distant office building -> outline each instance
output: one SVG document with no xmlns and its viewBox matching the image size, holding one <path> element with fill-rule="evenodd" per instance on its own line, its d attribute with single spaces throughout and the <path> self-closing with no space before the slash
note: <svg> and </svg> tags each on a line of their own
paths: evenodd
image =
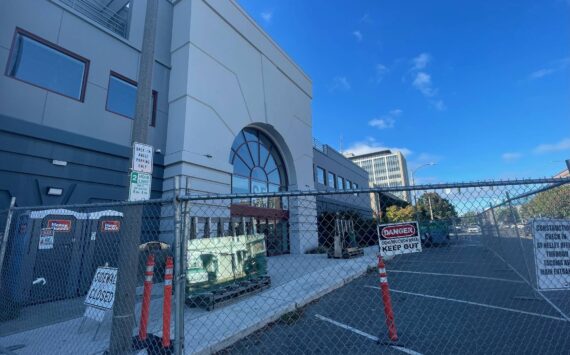
<svg viewBox="0 0 570 355">
<path fill-rule="evenodd" d="M 354 190 L 368 187 L 369 173 L 328 145 L 319 143 L 316 139 L 313 143 L 314 185 L 317 190 L 335 191 L 346 190 Z M 345 194 L 341 195 L 321 195 L 317 196 L 317 213 L 346 211 L 355 212 L 366 218 L 372 217 L 372 210 L 369 194 Z"/>
<path fill-rule="evenodd" d="M 409 180 L 406 160 L 401 152 L 393 152 L 389 150 L 384 150 L 360 155 L 348 154 L 346 155 L 349 159 L 369 173 L 369 182 L 370 186 L 388 187 L 405 186 L 409 186 Z M 411 202 L 411 198 L 410 193 L 406 191 L 394 192 L 393 194 L 406 201 Z"/>
</svg>

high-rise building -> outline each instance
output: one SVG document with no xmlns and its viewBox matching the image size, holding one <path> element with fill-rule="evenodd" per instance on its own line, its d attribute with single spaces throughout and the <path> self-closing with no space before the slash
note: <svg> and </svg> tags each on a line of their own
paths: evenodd
<svg viewBox="0 0 570 355">
<path fill-rule="evenodd" d="M 402 153 L 397 151 L 393 152 L 389 150 L 383 150 L 375 152 L 360 155 L 348 154 L 346 155 L 349 159 L 369 173 L 369 184 L 371 187 L 375 186 L 384 187 L 409 186 L 409 180 L 406 160 Z M 409 191 L 402 191 L 400 192 L 394 192 L 393 194 L 406 201 L 411 202 L 411 197 Z"/>
</svg>

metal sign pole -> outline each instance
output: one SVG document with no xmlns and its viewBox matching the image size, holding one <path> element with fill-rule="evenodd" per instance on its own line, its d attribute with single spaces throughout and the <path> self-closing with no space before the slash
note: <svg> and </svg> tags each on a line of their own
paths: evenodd
<svg viewBox="0 0 570 355">
<path fill-rule="evenodd" d="M 131 206 L 128 221 L 130 233 L 126 233 L 125 237 L 120 244 L 119 248 L 117 288 L 117 297 L 114 305 L 110 344 L 109 350 L 110 354 L 123 354 L 131 352 L 133 331 L 135 324 L 134 309 L 135 309 L 138 251 L 142 223 L 143 205 Z M 135 118 L 133 124 L 131 142 L 147 143 L 148 127 L 152 110 L 152 82 L 157 21 L 158 0 L 147 0 L 144 30 L 140 59 Z M 130 162 L 132 167 L 134 156 L 134 151 Z M 129 185 L 133 183 L 130 177 Z"/>
</svg>

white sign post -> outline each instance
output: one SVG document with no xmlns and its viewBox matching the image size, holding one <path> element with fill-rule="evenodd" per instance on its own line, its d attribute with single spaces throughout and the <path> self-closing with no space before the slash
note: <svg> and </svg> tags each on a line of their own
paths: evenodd
<svg viewBox="0 0 570 355">
<path fill-rule="evenodd" d="M 133 148 L 132 170 L 138 172 L 152 174 L 153 168 L 153 146 L 136 142 L 134 142 Z"/>
<path fill-rule="evenodd" d="M 532 221 L 532 228 L 534 239 L 534 249 L 537 283 L 537 287 L 541 290 L 570 290 L 570 220 L 552 219 L 541 219 Z"/>
<path fill-rule="evenodd" d="M 150 199 L 151 187 L 152 177 L 150 174 L 133 171 L 130 173 L 129 196 L 129 201 L 142 201 Z"/>
<path fill-rule="evenodd" d="M 420 252 L 422 251 L 419 227 L 417 222 L 406 222 L 402 223 L 398 223 L 378 225 L 377 230 L 379 241 L 380 253 L 382 257 L 411 253 Z"/>
<path fill-rule="evenodd" d="M 134 142 L 133 145 L 132 168 L 129 178 L 129 201 L 142 201 L 150 199 L 151 184 L 152 180 L 154 148 L 150 145 Z"/>
</svg>

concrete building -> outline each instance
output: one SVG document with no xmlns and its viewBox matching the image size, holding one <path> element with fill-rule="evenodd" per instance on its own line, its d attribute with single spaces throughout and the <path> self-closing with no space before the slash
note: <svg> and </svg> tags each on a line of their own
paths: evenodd
<svg viewBox="0 0 570 355">
<path fill-rule="evenodd" d="M 328 145 L 320 143 L 314 139 L 313 153 L 314 159 L 314 170 L 315 188 L 319 190 L 333 191 L 342 190 L 350 190 L 368 187 L 369 173 L 351 161 Z M 319 214 L 323 212 L 352 211 L 359 213 L 363 218 L 372 218 L 372 212 L 370 198 L 369 194 L 359 194 L 357 195 L 347 194 L 341 195 L 323 195 L 317 197 L 317 209 Z"/>
<path fill-rule="evenodd" d="M 409 186 L 409 180 L 406 159 L 400 151 L 392 152 L 389 150 L 383 150 L 381 151 L 360 155 L 348 154 L 349 159 L 369 173 L 369 182 L 370 186 L 388 187 L 401 186 Z M 409 192 L 394 192 L 393 194 L 406 201 L 411 203 L 411 197 Z"/>
<path fill-rule="evenodd" d="M 100 202 L 126 199 L 136 85 L 146 5 L 146 0 L 5 0 L 0 11 L 0 60 L 5 72 L 0 81 L 0 208 L 7 207 L 10 197 L 16 196 L 18 206 Z M 155 148 L 152 197 L 171 196 L 175 176 L 187 177 L 192 194 L 313 189 L 312 118 L 311 114 L 312 84 L 310 79 L 282 49 L 232 0 L 159 0 L 158 23 L 153 82 L 153 113 L 147 141 Z M 265 226 L 265 231 L 285 230 L 289 240 L 280 252 L 301 253 L 317 244 L 310 222 L 317 218 L 314 203 L 292 199 L 285 206 L 279 201 L 242 201 L 212 214 L 233 216 L 248 215 L 257 217 Z"/>
</svg>

